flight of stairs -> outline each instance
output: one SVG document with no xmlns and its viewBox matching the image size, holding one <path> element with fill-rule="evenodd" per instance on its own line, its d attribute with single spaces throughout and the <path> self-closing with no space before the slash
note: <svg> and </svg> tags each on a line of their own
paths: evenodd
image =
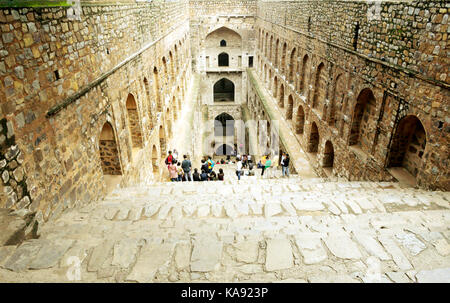
<svg viewBox="0 0 450 303">
<path fill-rule="evenodd" d="M 226 181 L 194 182 L 162 182 L 151 185 L 115 189 L 103 201 L 78 209 L 68 210 L 59 218 L 40 227 L 38 239 L 26 240 L 20 246 L 0 246 L 0 282 L 108 282 L 196 281 L 227 282 L 422 282 L 450 280 L 450 197 L 448 193 L 402 188 L 396 183 L 331 181 L 319 178 L 303 179 L 295 175 L 285 178 L 278 169 L 272 178 L 262 180 L 258 169 L 255 177 L 245 176 L 238 182 L 233 165 L 224 166 Z"/>
</svg>

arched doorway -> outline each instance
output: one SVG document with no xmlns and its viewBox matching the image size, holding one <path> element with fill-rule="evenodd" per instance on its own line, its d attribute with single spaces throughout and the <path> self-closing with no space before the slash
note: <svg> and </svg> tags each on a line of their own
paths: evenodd
<svg viewBox="0 0 450 303">
<path fill-rule="evenodd" d="M 306 93 L 305 89 L 307 85 L 308 84 L 306 79 L 308 70 L 309 70 L 309 58 L 307 54 L 303 57 L 302 66 L 300 78 L 300 92 L 304 95 L 306 95 Z"/>
<path fill-rule="evenodd" d="M 215 154 L 219 156 L 232 155 L 234 150 L 232 146 L 225 144 L 223 144 L 217 148 Z"/>
<path fill-rule="evenodd" d="M 169 138 L 172 137 L 172 120 L 171 113 L 169 108 L 167 108 L 166 111 L 165 119 L 168 127 L 168 134 Z"/>
<path fill-rule="evenodd" d="M 297 114 L 297 122 L 296 133 L 299 134 L 303 134 L 304 130 L 305 115 L 304 112 L 303 108 L 301 105 L 298 107 Z"/>
<path fill-rule="evenodd" d="M 369 129 L 369 124 L 371 121 L 371 114 L 374 114 L 375 112 L 376 101 L 373 93 L 371 89 L 367 88 L 362 90 L 357 99 L 352 118 L 351 132 L 349 138 L 349 145 L 360 145 L 365 148 L 370 150 L 369 147 L 369 142 L 367 141 L 367 137 L 370 132 Z"/>
<path fill-rule="evenodd" d="M 281 84 L 280 89 L 279 102 L 279 106 L 282 108 L 284 108 L 284 86 L 285 85 Z"/>
<path fill-rule="evenodd" d="M 214 102 L 227 102 L 234 101 L 235 91 L 235 87 L 232 81 L 229 80 L 225 78 L 222 78 L 214 84 L 213 90 L 214 96 Z"/>
<path fill-rule="evenodd" d="M 313 100 L 312 107 L 315 108 L 320 104 L 324 102 L 325 98 L 325 85 L 326 80 L 324 74 L 324 64 L 320 63 L 317 69 L 315 81 L 315 86 Z"/>
<path fill-rule="evenodd" d="M 166 146 L 165 133 L 164 129 L 162 125 L 160 125 L 159 134 L 160 147 L 161 157 L 165 157 L 167 151 L 166 150 Z"/>
<path fill-rule="evenodd" d="M 389 156 L 388 167 L 404 167 L 408 172 L 414 176 L 417 176 L 423 165 L 423 157 L 427 141 L 425 130 L 420 120 L 416 116 L 410 115 L 401 119 L 397 127 L 389 152 Z"/>
<path fill-rule="evenodd" d="M 319 133 L 318 128 L 315 122 L 312 122 L 310 133 L 310 139 L 309 137 L 308 147 L 307 151 L 311 153 L 317 153 L 318 151 L 319 139 Z"/>
<path fill-rule="evenodd" d="M 323 167 L 328 167 L 332 168 L 334 164 L 334 149 L 332 144 L 330 140 L 326 141 L 323 158 Z"/>
<path fill-rule="evenodd" d="M 226 67 L 229 66 L 229 55 L 226 53 L 222 53 L 218 55 L 218 66 L 222 67 Z"/>
<path fill-rule="evenodd" d="M 288 120 L 292 120 L 293 112 L 293 99 L 292 95 L 289 95 L 288 100 L 288 105 L 286 115 L 286 119 Z"/>
<path fill-rule="evenodd" d="M 127 98 L 126 105 L 129 120 L 131 136 L 132 140 L 133 147 L 137 147 L 141 148 L 142 146 L 142 133 L 141 129 L 139 116 L 134 96 L 130 93 Z"/>
<path fill-rule="evenodd" d="M 110 123 L 106 122 L 103 126 L 100 134 L 99 141 L 99 150 L 102 170 L 104 175 L 122 175 L 118 149 L 116 142 L 113 128 Z"/>
<path fill-rule="evenodd" d="M 222 113 L 216 117 L 214 123 L 214 132 L 215 136 L 234 136 L 235 130 L 234 128 L 235 122 L 234 118 L 230 115 L 226 113 Z"/>
<path fill-rule="evenodd" d="M 154 175 L 159 172 L 158 155 L 157 149 L 155 145 L 153 145 L 152 150 L 152 168 Z"/>
</svg>

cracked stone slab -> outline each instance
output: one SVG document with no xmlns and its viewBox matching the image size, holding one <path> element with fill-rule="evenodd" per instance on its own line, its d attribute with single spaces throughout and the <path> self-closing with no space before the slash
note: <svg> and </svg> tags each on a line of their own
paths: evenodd
<svg viewBox="0 0 450 303">
<path fill-rule="evenodd" d="M 222 256 L 223 243 L 214 239 L 206 238 L 200 238 L 195 241 L 194 246 L 192 253 L 190 267 L 191 271 L 196 272 L 205 272 L 214 271 L 218 269 L 220 265 L 220 261 Z"/>
<path fill-rule="evenodd" d="M 295 200 L 297 201 L 292 201 L 292 203 L 297 210 L 302 211 L 319 211 L 325 209 L 324 205 L 319 201 L 309 201 L 305 200 L 303 201 Z"/>
<path fill-rule="evenodd" d="M 411 282 L 406 274 L 402 272 L 386 272 L 386 274 L 393 282 L 398 283 L 409 283 Z"/>
<path fill-rule="evenodd" d="M 189 267 L 190 262 L 191 250 L 191 245 L 188 243 L 179 243 L 177 244 L 176 244 L 174 257 L 175 263 L 177 270 L 183 270 Z"/>
<path fill-rule="evenodd" d="M 264 213 L 266 218 L 268 218 L 276 215 L 282 213 L 282 209 L 279 203 L 267 203 L 264 207 Z"/>
<path fill-rule="evenodd" d="M 138 251 L 138 239 L 124 239 L 114 244 L 113 250 L 113 254 L 112 265 L 119 266 L 123 268 L 127 268 L 134 262 L 136 255 Z"/>
<path fill-rule="evenodd" d="M 2 246 L 4 247 L 0 247 L 0 267 L 5 263 L 9 256 L 10 257 L 16 249 L 16 246 Z"/>
<path fill-rule="evenodd" d="M 148 218 L 149 218 L 156 214 L 158 211 L 160 207 L 160 205 L 152 204 L 150 205 L 146 205 L 144 208 L 144 210 L 143 215 Z"/>
<path fill-rule="evenodd" d="M 268 240 L 267 239 L 266 258 L 265 267 L 266 271 L 273 271 L 291 268 L 293 265 L 293 256 L 291 244 L 288 239 L 272 239 Z"/>
<path fill-rule="evenodd" d="M 419 271 L 416 275 L 417 281 L 420 283 L 450 283 L 450 268 L 442 268 L 438 269 L 428 270 Z"/>
<path fill-rule="evenodd" d="M 319 263 L 327 259 L 328 257 L 326 252 L 322 245 L 320 237 L 308 236 L 299 236 L 295 238 L 295 243 L 303 257 L 304 263 L 309 265 L 310 264 L 314 264 Z"/>
<path fill-rule="evenodd" d="M 352 241 L 348 234 L 341 232 L 334 233 L 330 233 L 330 236 L 326 237 L 324 241 L 330 251 L 337 257 L 343 259 L 361 259 L 362 257 L 361 253 L 358 248 L 355 242 Z"/>
<path fill-rule="evenodd" d="M 404 270 L 404 271 L 413 269 L 413 267 L 401 250 L 394 241 L 394 240 L 389 237 L 389 236 L 382 235 L 378 237 L 378 238 L 381 243 L 385 248 L 387 252 L 391 254 L 394 261 L 399 267 L 400 269 Z"/>
<path fill-rule="evenodd" d="M 393 259 L 387 254 L 387 253 L 383 247 L 375 238 L 368 234 L 357 232 L 353 232 L 354 235 L 356 239 L 364 248 L 368 253 L 375 256 L 384 261 Z"/>
<path fill-rule="evenodd" d="M 417 238 L 414 234 L 405 232 L 403 232 L 395 235 L 399 242 L 406 248 L 407 248 L 410 253 L 414 256 L 418 255 L 421 252 L 425 249 L 426 249 L 426 245 Z"/>
<path fill-rule="evenodd" d="M 254 263 L 256 262 L 258 258 L 259 246 L 259 242 L 254 240 L 250 240 L 248 241 L 240 242 L 234 245 L 235 248 L 236 258 L 239 262 L 250 263 Z"/>
<path fill-rule="evenodd" d="M 171 261 L 170 257 L 173 251 L 174 245 L 170 243 L 156 244 L 152 243 L 144 246 L 142 248 L 135 265 L 130 273 L 126 278 L 126 281 L 132 281 L 142 283 L 147 283 L 152 282 L 156 273 L 160 267 Z"/>
<path fill-rule="evenodd" d="M 22 243 L 16 250 L 13 255 L 8 258 L 2 267 L 11 270 L 15 272 L 21 272 L 26 270 L 33 260 L 36 255 L 42 247 L 42 241 L 36 240 L 33 240 Z"/>
<path fill-rule="evenodd" d="M 94 248 L 92 253 L 89 259 L 87 269 L 90 272 L 95 272 L 99 270 L 104 264 L 110 252 L 113 248 L 114 242 L 111 240 L 105 240 L 104 242 Z"/>
<path fill-rule="evenodd" d="M 68 250 L 73 244 L 74 240 L 59 239 L 52 243 L 44 244 L 37 254 L 36 256 L 29 266 L 30 269 L 44 269 L 53 267 L 57 265 L 59 261 Z"/>
</svg>

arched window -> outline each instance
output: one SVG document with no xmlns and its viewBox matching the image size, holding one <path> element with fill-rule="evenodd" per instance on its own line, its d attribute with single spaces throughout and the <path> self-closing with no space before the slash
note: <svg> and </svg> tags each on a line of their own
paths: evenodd
<svg viewBox="0 0 450 303">
<path fill-rule="evenodd" d="M 229 80 L 225 78 L 220 79 L 222 80 L 217 81 L 214 85 L 213 89 L 214 95 L 214 102 L 219 102 L 223 101 L 225 102 L 230 101 L 234 101 L 235 87 L 233 83 Z"/>
<path fill-rule="evenodd" d="M 389 152 L 389 158 L 388 167 L 403 167 L 414 176 L 417 176 L 419 170 L 423 167 L 424 155 L 427 140 L 426 139 L 426 132 L 420 120 L 416 116 L 410 115 L 401 119 L 396 129 L 395 134 Z"/>
<path fill-rule="evenodd" d="M 221 40 L 220 42 L 220 46 L 222 47 L 226 47 L 227 45 L 226 41 L 225 40 Z"/>
<path fill-rule="evenodd" d="M 229 55 L 226 53 L 222 53 L 218 55 L 218 66 L 229 66 Z"/>
<path fill-rule="evenodd" d="M 114 131 L 110 123 L 106 122 L 103 126 L 102 130 L 100 134 L 99 143 L 99 150 L 102 170 L 105 175 L 122 175 L 118 150 L 114 134 Z"/>
<path fill-rule="evenodd" d="M 140 123 L 139 114 L 137 109 L 137 105 L 134 96 L 130 93 L 127 98 L 126 105 L 130 127 L 130 129 L 132 140 L 133 147 L 142 147 L 142 135 Z"/>
</svg>

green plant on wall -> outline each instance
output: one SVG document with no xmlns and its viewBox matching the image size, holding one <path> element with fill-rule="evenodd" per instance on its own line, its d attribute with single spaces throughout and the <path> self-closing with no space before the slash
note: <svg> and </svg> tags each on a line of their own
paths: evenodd
<svg viewBox="0 0 450 303">
<path fill-rule="evenodd" d="M 62 1 L 54 0 L 45 0 L 41 1 L 31 0 L 4 0 L 0 2 L 0 7 L 59 7 L 57 6 L 67 7 L 72 6 L 72 1 L 68 1 L 66 0 Z"/>
</svg>

